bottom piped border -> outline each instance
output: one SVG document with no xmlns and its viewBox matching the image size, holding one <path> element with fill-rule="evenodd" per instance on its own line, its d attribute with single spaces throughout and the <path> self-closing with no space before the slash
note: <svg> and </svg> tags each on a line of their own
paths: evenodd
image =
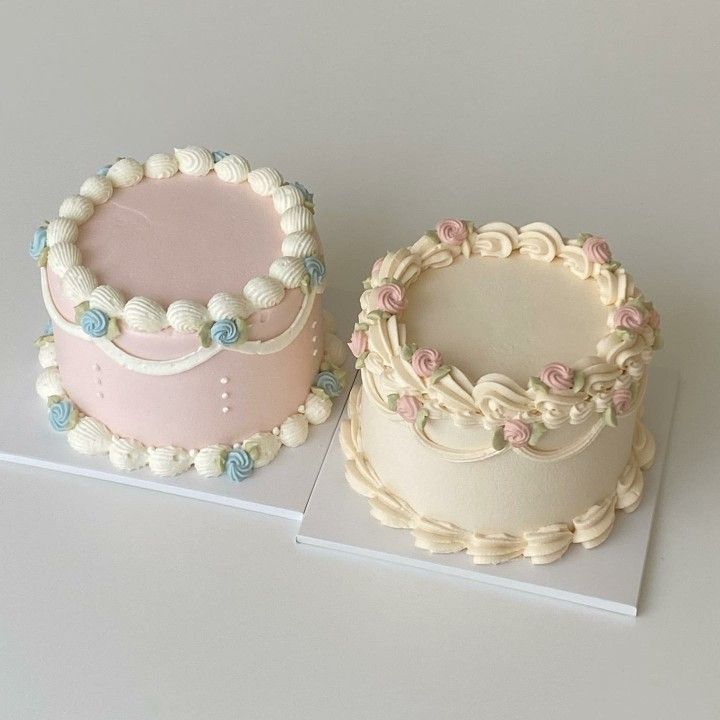
<svg viewBox="0 0 720 720">
<path fill-rule="evenodd" d="M 448 553 L 466 551 L 475 564 L 498 564 L 522 556 L 529 558 L 533 564 L 547 564 L 560 558 L 573 542 L 589 549 L 600 545 L 609 535 L 614 525 L 616 509 L 631 512 L 637 508 L 641 499 L 644 484 L 643 471 L 651 467 L 655 453 L 654 440 L 640 420 L 642 409 L 638 410 L 630 457 L 618 480 L 615 492 L 599 504 L 594 505 L 568 523 L 552 524 L 518 536 L 502 533 L 483 534 L 466 530 L 453 524 L 428 518 L 419 514 L 404 500 L 383 486 L 362 448 L 359 406 L 361 399 L 361 386 L 356 386 L 351 392 L 348 402 L 348 419 L 342 422 L 340 440 L 346 458 L 345 473 L 347 481 L 356 492 L 368 498 L 371 515 L 385 526 L 412 530 L 416 546 L 434 553 Z"/>
<path fill-rule="evenodd" d="M 112 465 L 120 470 L 133 471 L 147 466 L 154 475 L 167 477 L 179 475 L 193 467 L 202 477 L 209 478 L 226 474 L 232 482 L 245 480 L 254 470 L 270 463 L 277 455 L 282 446 L 296 447 L 306 442 L 310 425 L 319 425 L 328 420 L 332 410 L 332 400 L 341 393 L 346 381 L 339 350 L 345 345 L 333 335 L 333 356 L 326 350 L 317 375 L 304 403 L 280 425 L 267 432 L 261 431 L 234 445 L 217 444 L 190 450 L 174 446 L 147 446 L 137 440 L 116 435 L 100 421 L 82 413 L 62 387 L 51 326 L 36 342 L 42 369 L 36 381 L 36 391 L 48 404 L 48 418 L 52 430 L 64 432 L 71 447 L 77 452 L 87 455 L 100 455 L 107 454 Z"/>
</svg>

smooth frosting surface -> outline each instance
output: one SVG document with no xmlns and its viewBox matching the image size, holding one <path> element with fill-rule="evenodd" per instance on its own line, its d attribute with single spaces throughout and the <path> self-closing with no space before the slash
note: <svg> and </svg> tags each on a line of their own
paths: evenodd
<svg viewBox="0 0 720 720">
<path fill-rule="evenodd" d="M 459 260 L 450 266 L 425 273 L 407 289 L 407 300 L 404 315 L 408 339 L 422 347 L 436 348 L 442 352 L 445 361 L 462 369 L 472 381 L 487 373 L 501 372 L 522 385 L 551 361 L 570 363 L 581 357 L 595 354 L 598 339 L 606 332 L 607 310 L 599 299 L 596 283 L 579 281 L 559 263 L 541 263 L 519 253 L 503 259 L 473 257 Z"/>
<path fill-rule="evenodd" d="M 115 287 L 129 298 L 138 295 L 149 297 L 166 306 L 178 299 L 194 300 L 205 303 L 219 290 L 240 293 L 250 278 L 266 275 L 273 260 L 282 254 L 283 233 L 271 197 L 263 197 L 254 192 L 247 183 L 238 184 L 223 182 L 213 173 L 201 177 L 179 174 L 163 179 L 147 178 L 132 187 L 118 187 L 106 203 L 97 206 L 93 215 L 81 226 L 77 243 L 85 264 L 101 282 Z"/>
</svg>

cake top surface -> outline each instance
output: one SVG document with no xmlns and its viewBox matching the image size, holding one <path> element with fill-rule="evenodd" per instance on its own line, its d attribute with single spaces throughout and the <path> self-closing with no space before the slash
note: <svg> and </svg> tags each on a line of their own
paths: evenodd
<svg viewBox="0 0 720 720">
<path fill-rule="evenodd" d="M 252 277 L 267 275 L 271 263 L 281 255 L 283 235 L 271 197 L 264 197 L 254 192 L 246 182 L 236 185 L 221 181 L 213 172 L 199 178 L 179 173 L 168 179 L 146 179 L 131 188 L 117 188 L 108 201 L 97 207 L 92 217 L 81 226 L 77 243 L 85 264 L 101 281 L 114 287 L 127 297 L 142 295 L 152 298 L 166 306 L 180 297 L 205 303 L 218 291 L 240 292 Z"/>
<path fill-rule="evenodd" d="M 530 376 L 538 375 L 541 368 L 551 360 L 571 364 L 581 357 L 594 354 L 598 340 L 607 332 L 607 311 L 600 301 L 596 284 L 580 282 L 559 263 L 537 263 L 527 256 L 516 253 L 505 259 L 486 259 L 476 255 L 437 271 L 426 273 L 407 289 L 405 310 L 403 316 L 408 338 L 422 347 L 441 349 L 445 362 L 461 369 L 473 383 L 487 373 L 501 372 L 521 384 L 525 384 Z"/>
</svg>

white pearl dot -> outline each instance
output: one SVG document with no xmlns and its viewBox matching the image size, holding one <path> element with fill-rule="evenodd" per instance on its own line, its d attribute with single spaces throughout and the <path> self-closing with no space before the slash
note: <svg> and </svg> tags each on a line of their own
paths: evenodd
<svg viewBox="0 0 720 720">
<path fill-rule="evenodd" d="M 317 342 L 317 336 L 313 336 L 312 338 L 312 342 L 315 343 Z"/>
<path fill-rule="evenodd" d="M 221 395 L 221 398 L 224 399 L 228 399 L 229 397 L 229 393 L 225 392 L 224 391 Z"/>
<path fill-rule="evenodd" d="M 223 414 L 224 413 L 228 413 L 230 409 L 228 406 L 224 406 L 222 409 Z"/>
<path fill-rule="evenodd" d="M 227 377 L 223 377 L 220 379 L 220 383 L 222 384 L 226 384 L 228 383 L 228 379 Z"/>
<path fill-rule="evenodd" d="M 300 405 L 298 408 L 298 413 L 302 413 L 301 414 L 305 413 L 305 407 L 304 405 Z"/>
<path fill-rule="evenodd" d="M 241 448 L 241 444 L 239 443 L 234 443 L 232 447 L 234 448 L 232 449 L 237 449 Z"/>
</svg>

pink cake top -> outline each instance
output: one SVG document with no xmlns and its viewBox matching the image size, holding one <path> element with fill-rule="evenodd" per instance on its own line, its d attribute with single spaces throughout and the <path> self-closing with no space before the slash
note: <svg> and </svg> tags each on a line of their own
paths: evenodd
<svg viewBox="0 0 720 720">
<path fill-rule="evenodd" d="M 92 217 L 80 227 L 78 242 L 84 261 L 101 283 L 112 285 L 128 297 L 139 295 L 152 298 L 164 305 L 181 298 L 205 303 L 217 291 L 240 292 L 247 281 L 253 277 L 266 275 L 273 260 L 282 255 L 281 247 L 284 236 L 271 197 L 263 197 L 252 191 L 248 183 L 234 184 L 223 182 L 213 173 L 200 177 L 179 174 L 167 179 L 145 179 L 130 188 L 118 188 L 106 203 L 97 206 Z"/>
</svg>

